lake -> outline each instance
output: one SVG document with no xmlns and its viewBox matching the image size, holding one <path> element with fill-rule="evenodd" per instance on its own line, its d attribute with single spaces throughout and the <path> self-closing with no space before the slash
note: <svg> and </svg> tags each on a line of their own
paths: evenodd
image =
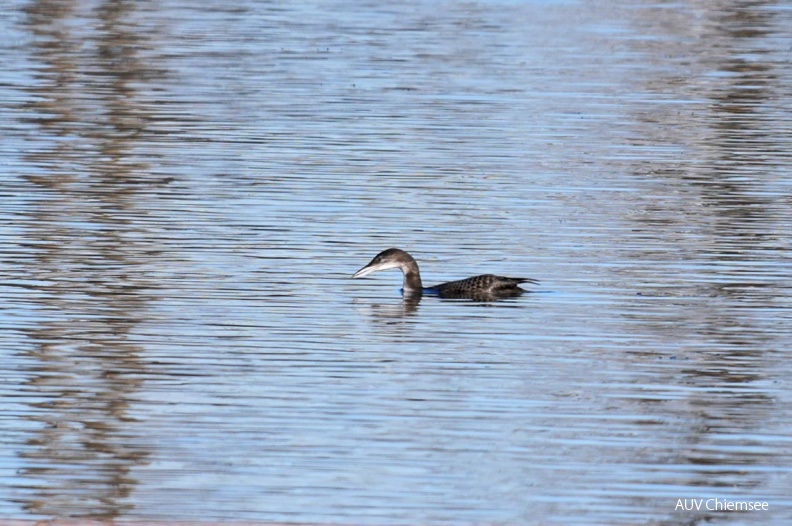
<svg viewBox="0 0 792 526">
<path fill-rule="evenodd" d="M 390 525 L 433 524 L 792 524 L 792 113 L 792 8 L 780 1 L 424 1 L 396 4 L 380 1 L 235 2 L 10 0 L 0 14 L 0 97 L 5 134 L 0 146 L 0 269 L 1 414 L 0 517 L 20 526 L 51 518 L 64 521 L 215 522 Z M 352 281 L 352 274 L 389 246 L 407 250 L 418 260 L 426 285 L 487 273 L 533 278 L 541 282 L 521 297 L 485 302 L 403 298 L 396 269 Z M 728 503 L 765 502 L 764 509 L 728 512 Z"/>
</svg>

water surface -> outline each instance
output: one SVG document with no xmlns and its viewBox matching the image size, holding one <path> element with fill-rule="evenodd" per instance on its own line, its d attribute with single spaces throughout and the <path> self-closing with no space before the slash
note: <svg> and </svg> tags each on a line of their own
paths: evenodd
<svg viewBox="0 0 792 526">
<path fill-rule="evenodd" d="M 404 4 L 336 2 L 61 2 L 13 0 L 0 15 L 4 64 L 0 82 L 5 139 L 0 145 L 2 217 L 0 340 L 3 364 L 0 517 L 33 520 L 53 518 L 373 524 L 779 524 L 792 519 L 792 413 L 790 409 L 792 136 L 790 130 L 792 10 L 776 2 L 423 2 Z M 415 255 L 429 284 L 490 272 L 540 279 L 535 293 L 495 303 L 401 299 L 396 271 L 353 281 L 348 278 L 378 252 L 394 245 Z M 675 510 L 679 498 L 768 501 L 769 511 L 741 513 Z"/>
</svg>

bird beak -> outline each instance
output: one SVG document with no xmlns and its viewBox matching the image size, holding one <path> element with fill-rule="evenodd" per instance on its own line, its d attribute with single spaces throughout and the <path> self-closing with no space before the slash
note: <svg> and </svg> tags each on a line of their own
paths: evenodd
<svg viewBox="0 0 792 526">
<path fill-rule="evenodd" d="M 399 263 L 391 261 L 384 261 L 386 262 L 375 263 L 371 263 L 367 265 L 361 269 L 352 276 L 353 279 L 363 277 L 372 273 L 379 271 L 391 269 L 400 267 Z"/>
<path fill-rule="evenodd" d="M 377 271 L 378 269 L 376 266 L 368 265 L 364 267 L 363 267 L 352 276 L 353 279 L 363 277 Z"/>
</svg>

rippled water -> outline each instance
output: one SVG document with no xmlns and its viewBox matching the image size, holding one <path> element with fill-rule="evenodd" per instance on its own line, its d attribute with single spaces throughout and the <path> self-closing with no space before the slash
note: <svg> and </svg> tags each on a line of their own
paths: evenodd
<svg viewBox="0 0 792 526">
<path fill-rule="evenodd" d="M 602 2 L 353 2 L 11 1 L 0 14 L 4 63 L 0 76 L 4 139 L 0 144 L 2 341 L 0 517 L 19 519 L 233 520 L 365 524 L 779 524 L 792 519 L 792 424 L 789 347 L 792 342 L 792 173 L 792 8 L 772 1 Z M 350 275 L 391 245 L 408 250 L 419 260 L 427 284 L 489 272 L 540 279 L 536 293 L 500 302 L 402 301 L 395 270 L 352 282 Z M 679 499 L 766 500 L 769 510 L 740 513 L 677 510 Z"/>
</svg>

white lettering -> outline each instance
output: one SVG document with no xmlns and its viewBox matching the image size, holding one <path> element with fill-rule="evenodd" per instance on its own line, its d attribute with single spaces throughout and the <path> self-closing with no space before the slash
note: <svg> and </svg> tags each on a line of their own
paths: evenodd
<svg viewBox="0 0 792 526">
<path fill-rule="evenodd" d="M 686 511 L 701 510 L 702 506 L 707 510 L 712 511 L 746 511 L 763 510 L 767 511 L 770 505 L 765 501 L 735 501 L 716 498 L 708 499 L 678 499 L 674 510 L 682 509 Z"/>
<path fill-rule="evenodd" d="M 677 510 L 681 508 L 687 511 L 699 510 L 703 502 L 703 499 L 686 499 L 678 499 L 675 510 Z"/>
</svg>

